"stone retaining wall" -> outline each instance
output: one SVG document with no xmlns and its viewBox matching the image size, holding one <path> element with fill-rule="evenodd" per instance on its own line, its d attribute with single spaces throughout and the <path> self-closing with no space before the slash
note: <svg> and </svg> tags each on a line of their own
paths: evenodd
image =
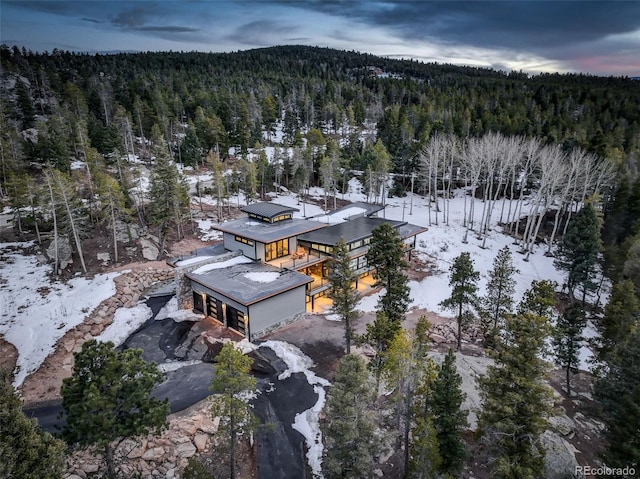
<svg viewBox="0 0 640 479">
<path fill-rule="evenodd" d="M 100 335 L 108 325 L 112 323 L 115 312 L 118 308 L 135 306 L 144 292 L 154 283 L 172 280 L 174 276 L 174 272 L 168 265 L 166 269 L 149 268 L 140 270 L 128 271 L 115 278 L 116 292 L 113 296 L 105 300 L 88 315 L 83 322 L 67 332 L 57 343 L 54 352 L 48 356 L 38 370 L 26 378 L 20 389 L 25 403 L 30 404 L 59 398 L 63 379 L 70 376 L 73 365 L 73 353 L 80 350 L 84 342 Z"/>
<path fill-rule="evenodd" d="M 141 438 L 124 440 L 116 449 L 114 456 L 124 477 L 162 478 L 171 479 L 180 477 L 189 459 L 195 455 L 208 452 L 214 443 L 212 435 L 216 433 L 219 425 L 219 418 L 212 419 L 210 411 L 212 398 L 207 398 L 186 410 L 168 417 L 168 428 L 158 435 L 151 435 Z M 84 479 L 105 468 L 100 451 L 93 453 L 89 450 L 76 452 L 67 458 L 67 463 L 65 479 Z"/>
</svg>

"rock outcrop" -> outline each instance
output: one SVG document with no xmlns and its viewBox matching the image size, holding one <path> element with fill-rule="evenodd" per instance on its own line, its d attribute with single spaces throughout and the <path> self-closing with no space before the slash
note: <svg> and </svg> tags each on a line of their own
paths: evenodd
<svg viewBox="0 0 640 479">
<path fill-rule="evenodd" d="M 82 323 L 69 331 L 58 341 L 54 352 L 48 356 L 38 370 L 26 378 L 21 387 L 21 392 L 26 404 L 59 398 L 59 392 L 63 379 L 71 375 L 73 364 L 73 353 L 80 350 L 84 342 L 100 335 L 108 325 L 112 323 L 115 312 L 118 308 L 128 308 L 136 305 L 144 292 L 156 283 L 173 280 L 174 272 L 168 265 L 166 269 L 149 268 L 135 271 L 128 271 L 115 278 L 116 292 L 113 296 L 104 301 L 90 313 Z"/>
<path fill-rule="evenodd" d="M 215 443 L 213 435 L 218 431 L 219 418 L 212 419 L 210 415 L 211 398 L 207 398 L 184 411 L 168 416 L 168 429 L 158 435 L 124 440 L 117 447 L 114 456 L 124 477 L 149 477 L 168 478 L 179 477 L 191 457 L 209 452 Z M 103 460 L 99 453 L 89 450 L 75 452 L 67 458 L 67 472 L 64 479 L 85 478 L 103 468 Z"/>
</svg>

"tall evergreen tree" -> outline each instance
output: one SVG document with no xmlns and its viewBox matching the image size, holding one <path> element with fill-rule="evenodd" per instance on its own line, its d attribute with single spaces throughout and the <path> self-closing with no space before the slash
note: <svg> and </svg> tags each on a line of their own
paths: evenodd
<svg viewBox="0 0 640 479">
<path fill-rule="evenodd" d="M 467 425 L 467 412 L 460 408 L 467 395 L 461 391 L 462 378 L 457 371 L 455 363 L 456 359 L 452 349 L 449 350 L 437 372 L 437 377 L 434 384 L 431 406 L 439 453 L 442 461 L 438 469 L 440 473 L 454 477 L 459 476 L 466 456 L 466 450 L 462 434 Z"/>
<path fill-rule="evenodd" d="M 118 262 L 117 229 L 117 222 L 122 216 L 127 217 L 130 213 L 125 204 L 125 196 L 120 187 L 119 183 L 113 178 L 106 174 L 100 174 L 96 179 L 98 196 L 104 208 L 101 212 L 101 220 L 111 228 L 112 234 L 114 254 L 114 262 Z"/>
<path fill-rule="evenodd" d="M 226 342 L 216 358 L 215 374 L 210 388 L 216 395 L 211 409 L 213 417 L 221 417 L 218 433 L 229 447 L 229 477 L 232 479 L 236 478 L 237 442 L 241 436 L 255 431 L 258 422 L 252 411 L 249 401 L 250 394 L 256 389 L 256 380 L 251 374 L 251 368 L 252 360 L 235 347 L 232 342 Z"/>
<path fill-rule="evenodd" d="M 64 379 L 61 391 L 63 409 L 66 422 L 61 435 L 67 442 L 83 447 L 93 446 L 103 449 L 109 479 L 116 478 L 116 466 L 113 455 L 115 449 L 114 442 L 160 430 L 166 426 L 166 417 L 170 411 L 167 400 L 161 401 L 150 396 L 152 388 L 162 380 L 162 374 L 155 364 L 146 363 L 142 358 L 142 350 L 138 349 L 116 350 L 112 342 L 98 343 L 95 339 L 84 343 L 81 350 L 74 354 L 74 365 L 71 377 Z"/>
<path fill-rule="evenodd" d="M 418 366 L 420 373 L 416 379 L 414 398 L 412 402 L 413 425 L 409 445 L 409 464 L 407 477 L 411 478 L 420 479 L 431 477 L 435 477 L 442 462 L 432 410 L 433 390 L 437 374 L 437 367 L 432 358 L 425 358 Z M 422 336 L 417 325 L 416 330 L 416 337 Z"/>
<path fill-rule="evenodd" d="M 359 298 L 358 292 L 355 288 L 355 282 L 357 277 L 351 268 L 351 260 L 346 243 L 341 237 L 334 249 L 334 256 L 330 263 L 329 272 L 329 280 L 331 285 L 329 291 L 329 295 L 333 302 L 331 309 L 332 314 L 337 314 L 344 323 L 346 348 L 346 353 L 350 354 L 350 349 L 353 336 L 353 323 L 357 318 L 359 314 L 356 308 Z"/>
<path fill-rule="evenodd" d="M 169 157 L 168 149 L 158 126 L 154 125 L 152 129 L 153 146 L 152 151 L 155 161 L 151 176 L 149 192 L 150 203 L 148 208 L 150 224 L 158 228 L 160 241 L 159 248 L 159 259 L 164 255 L 164 247 L 167 236 L 172 227 L 179 228 L 183 219 L 182 214 L 188 206 L 188 196 L 185 185 L 180 179 L 179 173 Z"/>
<path fill-rule="evenodd" d="M 367 344 L 374 347 L 375 355 L 368 366 L 373 370 L 378 385 L 385 359 L 385 353 L 389 347 L 393 339 L 396 335 L 402 329 L 400 323 L 396 321 L 391 321 L 383 311 L 376 311 L 376 316 L 373 322 L 366 325 L 366 330 L 365 334 L 358 338 L 358 342 Z"/>
<path fill-rule="evenodd" d="M 382 453 L 383 449 L 376 426 L 374 413 L 372 407 L 375 401 L 375 391 L 370 377 L 363 360 L 358 356 L 347 354 L 340 361 L 331 387 L 328 391 L 324 410 L 326 419 L 321 425 L 324 447 L 322 466 L 324 476 L 328 479 L 359 479 L 373 476 L 376 457 Z"/>
<path fill-rule="evenodd" d="M 474 265 L 469 252 L 464 252 L 455 258 L 450 268 L 450 280 L 449 284 L 452 288 L 451 296 L 440 303 L 441 307 L 454 311 L 457 315 L 457 331 L 456 335 L 457 345 L 457 350 L 461 349 L 462 334 L 463 330 L 471 321 L 473 317 L 473 309 L 478 305 L 477 289 L 478 291 L 477 283 L 479 279 L 479 273 L 474 269 Z"/>
<path fill-rule="evenodd" d="M 8 373 L 0 368 L 0 459 L 0 477 L 4 478 L 37 479 L 62 479 L 65 459 L 65 444 L 40 428 L 33 420 L 26 417 L 22 410 L 22 402 L 10 382 Z"/>
<path fill-rule="evenodd" d="M 638 432 L 638 426 L 640 422 L 640 410 L 639 406 L 640 394 L 640 327 L 634 327 L 624 340 L 615 346 L 613 350 L 607 355 L 607 365 L 604 375 L 596 380 L 594 387 L 594 395 L 601 407 L 601 413 L 607 428 L 606 436 L 608 440 L 608 445 L 603 457 L 609 467 L 619 467 L 634 466 L 637 472 L 640 465 L 640 442 Z"/>
<path fill-rule="evenodd" d="M 403 242 L 396 229 L 388 223 L 384 223 L 373 230 L 370 248 L 366 255 L 368 266 L 375 268 L 373 275 L 377 286 L 385 287 L 386 291 L 381 297 L 378 304 L 379 309 L 383 311 L 391 321 L 401 322 L 404 318 L 410 301 L 410 290 L 408 284 L 408 279 L 405 269 L 409 266 L 404 257 Z"/>
<path fill-rule="evenodd" d="M 201 144 L 196 132 L 196 127 L 190 120 L 185 135 L 179 147 L 179 156 L 183 164 L 189 166 L 197 166 L 201 163 L 203 154 Z"/>
<path fill-rule="evenodd" d="M 578 286 L 582 286 L 582 301 L 584 306 L 587 293 L 595 289 L 595 279 L 598 256 L 600 249 L 600 221 L 592 204 L 588 202 L 576 215 L 570 224 L 557 250 L 557 259 L 553 262 L 555 266 L 567 272 L 567 286 L 570 296 L 575 297 L 575 290 Z"/>
<path fill-rule="evenodd" d="M 541 317 L 551 318 L 554 309 L 557 302 L 555 290 L 558 284 L 548 280 L 533 280 L 529 289 L 525 292 L 521 301 L 518 306 L 518 314 L 530 313 Z"/>
<path fill-rule="evenodd" d="M 539 437 L 547 427 L 546 418 L 550 412 L 551 390 L 542 381 L 548 371 L 549 365 L 541 357 L 545 349 L 545 342 L 550 330 L 547 318 L 528 313 L 506 318 L 504 332 L 499 336 L 493 354 L 496 364 L 488 368 L 487 375 L 480 378 L 479 384 L 482 403 L 482 410 L 479 417 L 479 427 L 483 437 L 488 443 L 495 458 L 492 477 L 498 479 L 533 479 L 541 476 L 544 469 L 544 450 Z"/>
<path fill-rule="evenodd" d="M 558 317 L 553 335 L 553 343 L 555 355 L 555 361 L 557 365 L 565 369 L 567 395 L 571 398 L 571 391 L 570 372 L 577 372 L 579 365 L 579 354 L 583 338 L 582 333 L 586 322 L 585 313 L 582 307 L 578 304 L 573 304 L 566 308 L 563 314 Z"/>
<path fill-rule="evenodd" d="M 512 276 L 520 271 L 513 265 L 512 253 L 507 245 L 498 252 L 493 264 L 493 269 L 488 272 L 489 280 L 487 286 L 487 293 L 482 302 L 483 330 L 486 344 L 492 346 L 501 324 L 505 317 L 513 312 L 513 297 L 516 281 Z"/>
<path fill-rule="evenodd" d="M 623 280 L 614 284 L 611 293 L 609 301 L 604 309 L 604 313 L 598 324 L 601 340 L 598 353 L 600 360 L 605 361 L 609 353 L 628 336 L 631 331 L 640 321 L 640 307 L 635 293 L 633 281 L 629 280 Z"/>
<path fill-rule="evenodd" d="M 428 374 L 427 368 L 430 364 L 427 357 L 427 348 L 430 340 L 427 334 L 429 326 L 427 319 L 423 316 L 419 320 L 414 334 L 410 334 L 401 328 L 391 342 L 388 349 L 384 354 L 384 360 L 382 374 L 384 381 L 391 392 L 390 397 L 393 403 L 396 417 L 396 429 L 398 433 L 398 440 L 404 452 L 404 465 L 405 475 L 410 469 L 411 445 L 410 434 L 414 424 L 414 417 L 418 412 L 414 406 L 416 389 L 424 374 Z M 421 388 L 420 394 L 428 394 L 431 392 Z M 421 398 L 425 402 L 429 401 L 425 398 Z"/>
</svg>

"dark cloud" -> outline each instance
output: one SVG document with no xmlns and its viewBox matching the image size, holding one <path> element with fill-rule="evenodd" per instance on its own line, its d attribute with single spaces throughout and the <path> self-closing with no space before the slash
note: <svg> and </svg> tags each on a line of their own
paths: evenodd
<svg viewBox="0 0 640 479">
<path fill-rule="evenodd" d="M 80 19 L 87 22 L 99 24 L 104 23 L 103 21 L 91 18 L 84 17 Z"/>
<path fill-rule="evenodd" d="M 201 31 L 196 28 L 177 26 L 142 26 L 134 28 L 139 31 L 152 32 L 183 33 L 196 32 Z"/>
<path fill-rule="evenodd" d="M 234 32 L 228 35 L 227 39 L 241 44 L 253 46 L 267 46 L 280 43 L 292 33 L 298 30 L 298 26 L 284 24 L 278 21 L 266 20 L 257 20 L 242 25 L 236 28 Z"/>
<path fill-rule="evenodd" d="M 284 0 L 280 3 L 321 12 L 358 21 L 376 27 L 383 27 L 408 41 L 424 40 L 444 44 L 464 44 L 488 48 L 519 49 L 546 54 L 553 50 L 562 50 L 563 46 L 598 41 L 611 35 L 631 32 L 640 28 L 640 2 L 622 1 L 547 1 L 543 0 L 483 1 L 417 1 L 387 0 L 379 2 L 335 0 L 331 1 L 314 0 L 302 2 Z"/>
<path fill-rule="evenodd" d="M 25 1 L 7 0 L 5 4 L 29 10 L 62 15 L 67 15 L 73 13 L 73 7 L 72 2 L 64 1 Z"/>
<path fill-rule="evenodd" d="M 144 8 L 139 6 L 117 13 L 111 22 L 114 26 L 135 28 L 144 25 L 152 12 L 148 7 Z"/>
</svg>

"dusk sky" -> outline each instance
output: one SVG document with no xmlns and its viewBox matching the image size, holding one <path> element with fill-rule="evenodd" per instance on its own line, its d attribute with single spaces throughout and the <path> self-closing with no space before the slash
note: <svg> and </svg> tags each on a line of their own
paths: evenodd
<svg viewBox="0 0 640 479">
<path fill-rule="evenodd" d="M 424 61 L 489 67 L 505 70 L 522 70 L 530 73 L 547 72 L 581 72 L 602 75 L 640 76 L 640 1 L 423 1 L 391 0 L 377 1 L 321 0 L 239 1 L 226 0 L 120 1 L 18 1 L 0 0 L 1 29 L 0 41 L 11 46 L 16 45 L 36 51 L 51 51 L 55 48 L 74 51 L 200 51 L 225 52 L 288 44 L 301 44 L 359 51 L 395 58 L 412 58 Z"/>
</svg>

